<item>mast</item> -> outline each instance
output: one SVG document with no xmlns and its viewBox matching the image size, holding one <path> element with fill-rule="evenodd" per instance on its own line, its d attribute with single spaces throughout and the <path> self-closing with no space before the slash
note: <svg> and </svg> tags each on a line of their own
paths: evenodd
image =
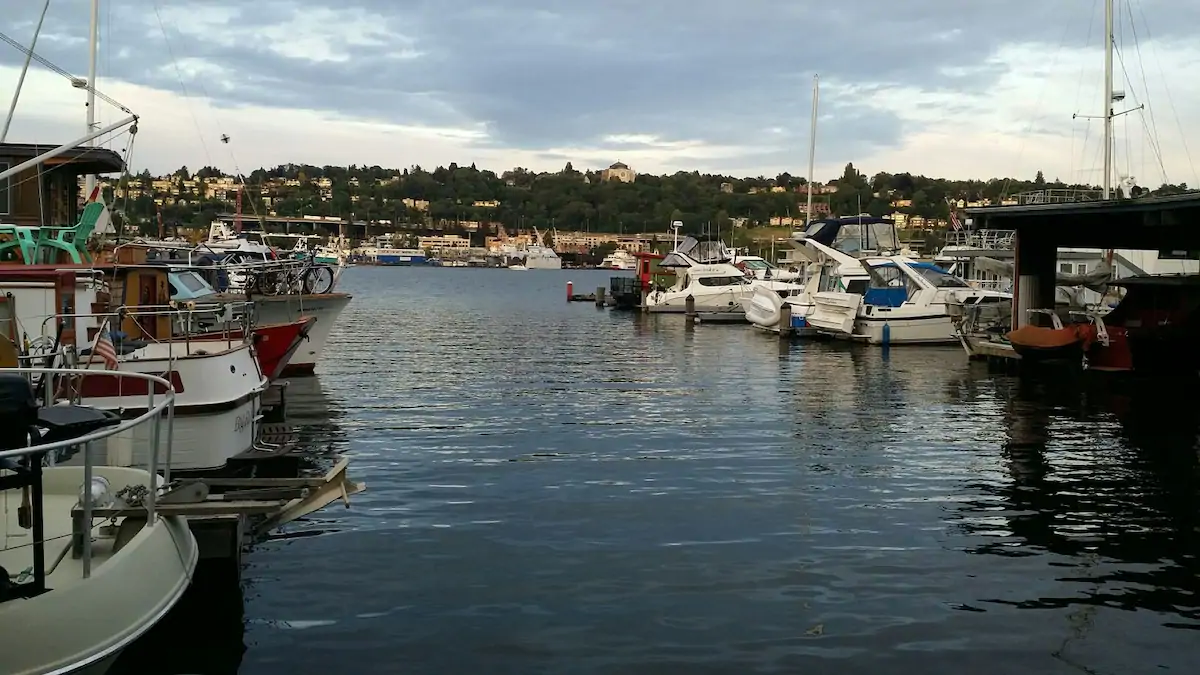
<svg viewBox="0 0 1200 675">
<path fill-rule="evenodd" d="M 36 47 L 37 42 L 49 5 L 50 0 L 45 0 L 35 31 L 24 61 L 4 124 L 3 129 L 0 133 L 0 145 L 5 141 L 11 124 L 27 72 Z"/>
<path fill-rule="evenodd" d="M 92 0 L 89 41 L 89 66 L 87 84 L 86 124 L 86 133 L 91 134 L 95 129 L 95 93 L 97 57 L 99 0 Z M 86 179 L 85 194 L 90 196 L 95 186 L 96 180 L 95 174 L 87 174 Z M 94 138 L 87 142 L 89 147 L 94 147 L 95 143 Z"/>
<path fill-rule="evenodd" d="M 1104 118 L 1104 173 L 1102 183 L 1102 195 L 1105 200 L 1110 199 L 1112 175 L 1113 127 L 1113 112 L 1112 105 L 1114 97 L 1113 82 L 1114 0 L 1105 0 L 1105 74 L 1103 114 Z"/>
<path fill-rule="evenodd" d="M 819 92 L 819 74 L 814 74 L 813 85 L 809 157 L 807 201 L 806 210 L 806 224 L 812 220 L 813 200 L 813 188 L 817 123 Z"/>
</svg>

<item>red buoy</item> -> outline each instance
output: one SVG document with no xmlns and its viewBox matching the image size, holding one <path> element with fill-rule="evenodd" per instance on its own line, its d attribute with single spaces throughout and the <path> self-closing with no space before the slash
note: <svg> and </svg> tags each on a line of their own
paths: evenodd
<svg viewBox="0 0 1200 675">
<path fill-rule="evenodd" d="M 573 284 L 570 280 L 567 283 L 567 301 L 570 302 L 573 296 Z"/>
</svg>

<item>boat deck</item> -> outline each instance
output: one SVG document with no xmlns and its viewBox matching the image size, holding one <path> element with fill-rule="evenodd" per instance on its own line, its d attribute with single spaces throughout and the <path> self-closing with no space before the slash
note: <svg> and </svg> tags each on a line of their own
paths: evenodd
<svg viewBox="0 0 1200 675">
<path fill-rule="evenodd" d="M 53 562 L 72 544 L 71 512 L 78 500 L 77 494 L 58 494 L 46 493 L 44 497 L 45 552 L 47 568 L 50 572 L 47 576 L 47 587 L 54 588 L 83 579 L 83 561 L 66 552 L 56 567 Z M 32 574 L 34 553 L 32 529 L 22 528 L 19 523 L 19 509 L 22 499 L 20 491 L 10 490 L 0 494 L 0 507 L 3 511 L 0 551 L 0 564 L 13 578 L 27 570 Z M 117 535 L 99 535 L 98 529 L 109 522 L 96 519 L 92 531 L 92 568 L 93 572 L 117 551 Z"/>
</svg>

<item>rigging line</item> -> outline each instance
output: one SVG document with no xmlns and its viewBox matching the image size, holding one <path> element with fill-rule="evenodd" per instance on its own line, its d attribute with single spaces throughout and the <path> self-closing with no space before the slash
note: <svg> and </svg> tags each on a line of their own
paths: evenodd
<svg viewBox="0 0 1200 675">
<path fill-rule="evenodd" d="M 38 54 L 28 49 L 21 43 L 0 31 L 0 40 L 7 43 L 25 55 L 31 58 L 56 73 L 68 79 L 73 85 L 81 80 Z M 111 97 L 84 83 L 80 88 L 86 91 L 90 90 L 99 98 L 129 115 L 134 114 L 130 109 Z"/>
<path fill-rule="evenodd" d="M 184 97 L 188 102 L 188 111 L 196 129 L 204 152 L 209 164 L 213 162 L 197 117 L 184 81 L 182 72 L 175 57 L 161 16 L 159 4 L 156 0 L 153 4 L 154 12 L 170 58 Z"/>
<path fill-rule="evenodd" d="M 1139 115 L 1152 145 L 1156 145 L 1161 148 L 1161 139 L 1158 134 L 1157 124 L 1154 115 L 1154 108 L 1151 104 L 1148 79 L 1145 72 L 1144 59 L 1140 47 L 1140 41 L 1132 11 L 1132 0 L 1128 0 L 1124 5 L 1128 19 L 1137 57 L 1138 65 L 1143 84 L 1146 88 L 1146 112 Z M 1142 173 L 1145 174 L 1146 152 L 1145 143 L 1142 147 Z M 1149 126 L 1147 126 L 1146 117 L 1148 113 L 1149 119 Z M 1161 156 L 1161 149 L 1157 153 Z M 1166 176 L 1164 167 L 1164 180 Z"/>
<path fill-rule="evenodd" d="M 1076 97 L 1073 107 L 1076 111 L 1080 109 L 1080 104 L 1087 65 L 1081 64 L 1077 86 Z M 1089 21 L 1083 44 L 1089 45 L 1097 13 L 1097 7 L 1099 0 L 1094 0 L 1089 15 Z M 1090 120 L 1084 119 L 1084 127 L 1083 142 L 1079 152 L 1080 157 L 1085 156 L 1090 130 Z M 1069 174 L 1073 176 L 1078 175 L 1075 167 L 1076 155 L 1072 145 L 1072 155 L 1068 158 L 1069 164 Z M 1073 117 L 1072 122 L 1073 135 L 1075 126 Z M 1078 171 L 1082 171 L 1084 167 L 1079 167 Z"/>
<path fill-rule="evenodd" d="M 1157 140 L 1153 134 L 1147 133 L 1149 142 L 1160 164 L 1160 169 L 1164 178 L 1166 183 L 1167 173 L 1163 162 L 1161 148 L 1156 142 Z M 1123 56 L 1123 51 L 1114 49 L 1114 53 L 1117 55 L 1119 64 L 1127 84 L 1132 84 Z M 1135 104 L 1140 106 L 1142 104 L 1137 95 L 1135 90 L 1131 89 L 1131 93 Z M 1128 144 L 1128 138 L 1126 140 Z"/>
<path fill-rule="evenodd" d="M 1178 112 L 1165 77 L 1165 73 L 1158 55 L 1157 48 L 1154 52 L 1155 61 L 1158 68 L 1160 77 L 1163 81 L 1164 91 L 1180 135 L 1180 140 L 1195 180 L 1194 186 L 1200 185 L 1200 174 L 1197 174 L 1196 166 L 1193 160 L 1179 116 Z M 1139 2 L 1138 8 L 1144 27 L 1144 32 L 1147 42 L 1153 41 L 1149 28 L 1149 23 L 1146 17 L 1144 9 Z"/>
<path fill-rule="evenodd" d="M 1047 87 L 1042 87 L 1034 106 L 1033 116 L 1028 125 L 1019 146 L 1016 161 L 1018 168 L 1026 146 L 1028 138 L 1040 117 L 1039 113 L 1044 100 Z M 1071 22 L 1065 22 L 1065 26 L 1050 65 L 1051 73 L 1055 70 L 1069 31 L 1072 26 Z M 1001 199 L 1005 197 L 1012 180 L 1011 176 L 1006 178 L 1001 190 Z"/>
</svg>

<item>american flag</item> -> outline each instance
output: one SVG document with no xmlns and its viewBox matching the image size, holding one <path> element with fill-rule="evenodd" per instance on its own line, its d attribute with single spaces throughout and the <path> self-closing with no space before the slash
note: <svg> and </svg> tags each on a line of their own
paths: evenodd
<svg viewBox="0 0 1200 675">
<path fill-rule="evenodd" d="M 118 366 L 118 361 L 114 346 L 111 340 L 107 325 L 105 325 L 97 335 L 95 343 L 92 349 L 92 354 L 101 358 L 104 362 L 106 369 L 111 370 L 116 370 Z"/>
</svg>

